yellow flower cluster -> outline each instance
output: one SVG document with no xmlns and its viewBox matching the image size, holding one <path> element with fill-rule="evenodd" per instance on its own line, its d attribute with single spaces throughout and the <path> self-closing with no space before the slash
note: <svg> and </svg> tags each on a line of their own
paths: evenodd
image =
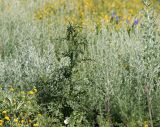
<svg viewBox="0 0 160 127">
<path fill-rule="evenodd" d="M 38 92 L 35 86 L 33 89 L 29 91 L 21 91 L 20 89 L 13 86 L 9 86 L 7 89 L 7 90 L 0 89 L 0 97 L 1 95 L 0 101 L 4 103 L 3 104 L 0 110 L 0 126 L 14 126 L 19 127 L 23 126 L 32 127 L 39 127 L 39 124 L 38 119 L 40 119 L 42 115 L 39 113 L 38 106 L 36 102 L 36 98 L 34 95 Z M 29 101 L 30 103 L 27 102 Z M 32 117 L 31 115 L 32 113 Z"/>
<path fill-rule="evenodd" d="M 28 91 L 28 95 L 35 95 L 33 94 L 37 93 L 37 89 L 34 87 L 32 90 Z"/>
<path fill-rule="evenodd" d="M 10 117 L 7 115 L 7 111 L 5 110 L 1 112 L 1 113 L 3 117 L 3 118 L 4 119 L 0 118 L 0 126 L 3 126 L 5 122 L 6 123 L 8 121 L 10 121 Z"/>
<path fill-rule="evenodd" d="M 53 4 L 51 3 L 46 3 L 43 8 L 39 9 L 35 12 L 35 15 L 36 19 L 42 20 L 43 19 L 47 17 L 48 17 L 52 16 L 55 12 L 55 9 Z"/>
<path fill-rule="evenodd" d="M 80 0 L 76 1 L 74 0 L 70 0 L 70 3 L 65 0 L 61 0 L 54 2 L 51 0 L 50 4 L 46 3 L 41 9 L 37 10 L 36 11 L 35 16 L 36 18 L 41 20 L 51 16 L 52 15 L 56 15 L 56 19 L 61 21 L 64 20 L 64 24 L 66 22 L 71 22 L 76 24 L 89 26 L 95 24 L 99 26 L 106 25 L 110 25 L 108 24 L 114 25 L 118 28 L 122 26 L 124 24 L 130 24 L 130 26 L 133 24 L 135 19 L 140 17 L 137 16 L 140 11 L 145 7 L 142 1 L 140 0 L 91 0 Z M 63 16 L 62 16 L 58 14 L 58 10 L 57 8 L 61 8 L 62 11 L 63 9 Z M 152 5 L 157 5 L 155 4 L 159 1 L 156 0 L 152 0 Z M 157 7 L 155 8 L 160 8 L 160 6 L 155 6 Z M 55 5 L 56 7 L 55 9 L 54 7 Z M 160 4 L 156 4 L 159 5 L 160 5 Z M 59 20 L 58 18 L 59 15 Z"/>
</svg>

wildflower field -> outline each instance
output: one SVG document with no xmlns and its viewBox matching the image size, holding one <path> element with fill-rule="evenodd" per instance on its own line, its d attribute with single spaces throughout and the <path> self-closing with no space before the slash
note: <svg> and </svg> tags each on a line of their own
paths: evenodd
<svg viewBox="0 0 160 127">
<path fill-rule="evenodd" d="M 0 0 L 0 127 L 94 127 L 160 127 L 160 0 Z"/>
</svg>

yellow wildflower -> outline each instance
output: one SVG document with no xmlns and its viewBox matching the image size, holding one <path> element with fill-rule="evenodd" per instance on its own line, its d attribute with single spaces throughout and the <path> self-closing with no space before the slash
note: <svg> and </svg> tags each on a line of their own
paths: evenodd
<svg viewBox="0 0 160 127">
<path fill-rule="evenodd" d="M 29 123 L 31 123 L 33 121 L 29 119 L 28 122 Z"/>
<path fill-rule="evenodd" d="M 84 3 L 85 7 L 89 9 L 92 9 L 93 7 L 93 1 L 91 0 L 85 0 Z"/>
<path fill-rule="evenodd" d="M 146 121 L 144 121 L 144 127 L 149 127 L 148 124 L 148 122 Z"/>
<path fill-rule="evenodd" d="M 107 15 L 106 16 L 105 14 L 104 19 L 107 24 L 110 20 L 110 17 Z"/>
<path fill-rule="evenodd" d="M 16 124 L 20 127 L 21 127 L 21 124 L 20 123 Z"/>
<path fill-rule="evenodd" d="M 14 120 L 15 123 L 18 123 L 18 119 L 16 117 Z"/>
<path fill-rule="evenodd" d="M 4 115 L 8 112 L 4 110 L 5 111 L 2 111 L 3 116 Z"/>
<path fill-rule="evenodd" d="M 10 120 L 9 116 L 5 116 L 5 120 L 10 121 Z"/>
<path fill-rule="evenodd" d="M 40 10 L 35 13 L 35 16 L 38 20 L 42 20 L 44 17 L 43 12 Z"/>
<path fill-rule="evenodd" d="M 25 122 L 22 118 L 21 123 L 23 124 Z"/>
<path fill-rule="evenodd" d="M 40 117 L 43 115 L 39 113 L 37 116 Z"/>
<path fill-rule="evenodd" d="M 134 12 L 134 10 L 132 9 L 130 9 L 129 12 L 132 16 Z"/>
<path fill-rule="evenodd" d="M 33 90 L 34 93 L 37 93 L 37 89 L 35 87 Z"/>
<path fill-rule="evenodd" d="M 28 92 L 29 95 L 33 95 L 34 93 L 32 90 Z"/>
<path fill-rule="evenodd" d="M 3 126 L 4 121 L 2 120 L 0 120 L 0 126 Z"/>
<path fill-rule="evenodd" d="M 40 125 L 37 123 L 32 125 L 34 126 L 32 127 L 38 127 Z"/>
</svg>

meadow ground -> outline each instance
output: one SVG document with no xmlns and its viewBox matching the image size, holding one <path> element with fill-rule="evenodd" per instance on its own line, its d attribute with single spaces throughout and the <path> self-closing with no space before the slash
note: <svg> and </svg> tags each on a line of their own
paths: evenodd
<svg viewBox="0 0 160 127">
<path fill-rule="evenodd" d="M 159 24 L 160 0 L 64 0 L 0 0 L 0 126 L 5 127 L 100 127 L 160 127 L 160 45 L 160 28 Z"/>
</svg>

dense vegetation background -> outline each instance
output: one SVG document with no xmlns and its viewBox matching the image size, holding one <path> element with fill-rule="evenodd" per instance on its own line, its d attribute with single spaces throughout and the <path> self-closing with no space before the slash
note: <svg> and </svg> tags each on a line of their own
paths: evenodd
<svg viewBox="0 0 160 127">
<path fill-rule="evenodd" d="M 17 0 L 13 1 L 9 0 L 0 0 L 0 85 L 0 126 L 9 127 L 61 127 L 65 126 L 74 127 L 156 127 L 160 126 L 160 81 L 160 52 L 160 42 L 159 14 L 160 4 L 158 0 L 147 1 L 135 0 L 117 0 L 113 1 L 107 0 L 57 0 Z"/>
</svg>

